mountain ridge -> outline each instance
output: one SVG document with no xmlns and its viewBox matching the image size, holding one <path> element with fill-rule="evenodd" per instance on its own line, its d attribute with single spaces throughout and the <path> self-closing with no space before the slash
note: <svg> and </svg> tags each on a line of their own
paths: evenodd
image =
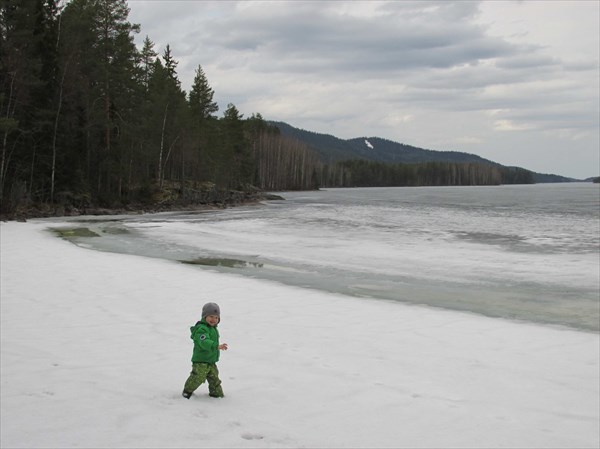
<svg viewBox="0 0 600 449">
<path fill-rule="evenodd" d="M 319 133 L 298 128 L 281 121 L 268 121 L 269 124 L 278 128 L 281 134 L 302 141 L 316 152 L 324 163 L 333 163 L 351 159 L 361 159 L 385 163 L 409 164 L 433 162 L 468 163 L 478 163 L 500 167 L 517 168 L 522 167 L 507 166 L 471 153 L 456 151 L 448 151 L 430 150 L 409 145 L 378 137 L 358 137 L 350 139 L 341 139 L 332 135 Z M 531 172 L 536 183 L 571 182 L 584 181 L 555 174 L 538 173 L 531 170 L 525 169 Z"/>
</svg>

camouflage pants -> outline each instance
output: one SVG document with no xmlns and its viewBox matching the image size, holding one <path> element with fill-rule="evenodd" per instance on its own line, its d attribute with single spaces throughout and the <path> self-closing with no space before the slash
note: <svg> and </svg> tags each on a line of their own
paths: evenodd
<svg viewBox="0 0 600 449">
<path fill-rule="evenodd" d="M 200 385 L 206 381 L 208 381 L 209 395 L 212 397 L 222 397 L 224 396 L 221 385 L 218 369 L 216 364 L 198 363 L 192 363 L 192 370 L 184 386 L 184 391 L 191 393 L 195 391 Z"/>
</svg>

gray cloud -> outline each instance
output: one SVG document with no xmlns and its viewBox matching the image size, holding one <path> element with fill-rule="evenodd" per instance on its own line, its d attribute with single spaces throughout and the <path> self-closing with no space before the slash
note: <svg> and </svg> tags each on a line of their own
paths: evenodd
<svg viewBox="0 0 600 449">
<path fill-rule="evenodd" d="M 197 65 L 203 66 L 221 107 L 232 101 L 244 113 L 259 112 L 269 119 L 288 121 L 292 125 L 347 138 L 362 135 L 373 135 L 434 149 L 439 145 L 461 141 L 460 150 L 484 153 L 495 147 L 499 157 L 511 153 L 519 158 L 509 163 L 535 169 L 550 145 L 555 145 L 557 154 L 576 140 L 584 157 L 556 167 L 557 173 L 573 176 L 591 176 L 590 167 L 598 166 L 598 85 L 598 5 L 593 2 L 576 3 L 574 8 L 552 1 L 534 15 L 526 9 L 532 5 L 518 2 L 482 3 L 471 1 L 359 1 L 227 2 L 130 0 L 131 20 L 142 24 L 142 36 L 149 35 L 161 52 L 170 43 L 184 88 L 189 88 Z M 531 133 L 555 133 L 555 142 L 542 135 L 544 154 L 532 144 Z M 522 134 L 523 152 L 500 151 L 501 141 L 517 145 Z M 491 7 L 503 14 L 491 16 L 485 11 Z M 597 35 L 590 47 L 589 33 Z M 537 38 L 531 34 L 536 30 L 544 31 Z M 550 23 L 557 16 L 562 20 Z"/>
<path fill-rule="evenodd" d="M 254 61 L 250 68 L 257 71 L 302 72 L 338 72 L 352 70 L 361 75 L 392 73 L 408 70 L 435 68 L 447 68 L 480 60 L 500 57 L 516 53 L 518 48 L 500 39 L 488 37 L 480 26 L 457 23 L 445 23 L 441 26 L 439 16 L 430 21 L 430 13 L 411 20 L 394 15 L 381 17 L 349 17 L 333 14 L 319 14 L 319 3 L 311 3 L 309 8 L 298 8 L 294 4 L 286 9 L 278 8 L 277 14 L 268 14 L 236 16 L 206 23 L 204 28 L 198 31 L 196 40 L 209 43 L 209 53 L 215 55 L 233 51 Z M 409 9 L 402 6 L 403 2 L 399 2 L 401 11 Z M 246 59 L 240 58 L 238 62 L 242 65 Z M 194 34 L 190 33 L 187 38 L 194 39 Z M 216 35 L 220 38 L 213 41 L 211 37 Z"/>
</svg>

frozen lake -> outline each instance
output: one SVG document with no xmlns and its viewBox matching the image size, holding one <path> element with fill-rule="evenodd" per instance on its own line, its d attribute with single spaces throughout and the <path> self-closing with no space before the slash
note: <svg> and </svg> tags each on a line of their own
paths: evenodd
<svg viewBox="0 0 600 449">
<path fill-rule="evenodd" d="M 79 217 L 68 220 L 74 227 L 87 228 L 99 236 L 71 238 L 78 245 L 101 250 L 177 260 L 198 265 L 198 269 L 216 270 L 359 297 L 397 301 L 472 312 L 489 316 L 568 326 L 577 329 L 598 332 L 600 328 L 600 186 L 591 183 L 480 187 L 362 188 L 283 193 L 284 201 L 205 212 L 175 212 L 134 216 L 102 217 Z"/>
</svg>

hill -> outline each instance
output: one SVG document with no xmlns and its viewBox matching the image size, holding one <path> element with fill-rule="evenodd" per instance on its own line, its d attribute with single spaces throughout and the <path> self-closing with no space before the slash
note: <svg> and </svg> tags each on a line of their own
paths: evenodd
<svg viewBox="0 0 600 449">
<path fill-rule="evenodd" d="M 420 148 L 377 137 L 362 137 L 345 140 L 331 135 L 317 133 L 297 128 L 283 122 L 274 121 L 268 123 L 278 128 L 282 135 L 302 141 L 318 153 L 322 161 L 326 163 L 332 163 L 345 160 L 358 159 L 387 163 L 403 163 L 407 164 L 433 162 L 470 163 L 476 163 L 504 167 L 502 164 L 469 153 L 454 151 L 439 151 Z M 535 183 L 562 182 L 572 182 L 578 180 L 553 174 L 545 174 L 532 172 Z"/>
</svg>

